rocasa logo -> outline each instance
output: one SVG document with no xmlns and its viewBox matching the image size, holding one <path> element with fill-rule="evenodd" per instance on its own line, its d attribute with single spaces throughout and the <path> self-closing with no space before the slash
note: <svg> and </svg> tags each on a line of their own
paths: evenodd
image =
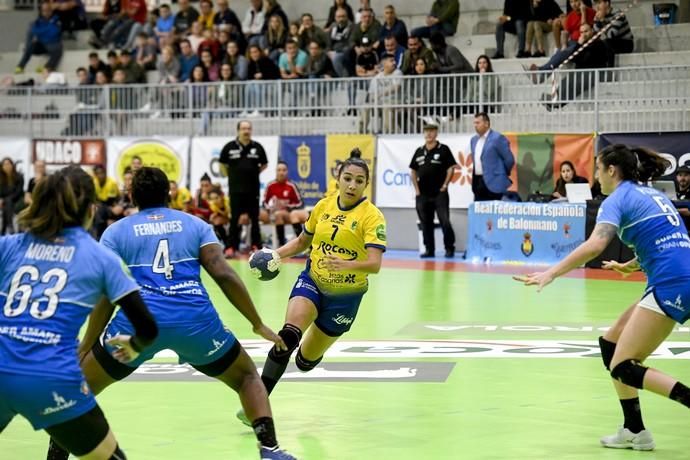
<svg viewBox="0 0 690 460">
<path fill-rule="evenodd" d="M 324 255 L 332 254 L 336 254 L 343 255 L 350 258 L 344 260 L 355 260 L 358 255 L 357 251 L 352 250 L 341 246 L 332 244 L 322 241 L 321 241 L 318 248 Z"/>
</svg>

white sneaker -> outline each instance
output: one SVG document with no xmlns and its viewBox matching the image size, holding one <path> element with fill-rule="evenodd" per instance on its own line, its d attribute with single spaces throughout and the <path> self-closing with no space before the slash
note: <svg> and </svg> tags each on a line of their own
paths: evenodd
<svg viewBox="0 0 690 460">
<path fill-rule="evenodd" d="M 261 113 L 257 110 L 254 111 L 247 115 L 248 118 L 256 118 L 261 117 Z"/>
<path fill-rule="evenodd" d="M 616 434 L 602 437 L 600 441 L 603 446 L 608 448 L 625 449 L 631 449 L 641 451 L 647 451 L 655 449 L 655 443 L 652 437 L 651 432 L 647 430 L 643 430 L 636 434 L 631 432 L 628 428 L 620 427 Z"/>
</svg>

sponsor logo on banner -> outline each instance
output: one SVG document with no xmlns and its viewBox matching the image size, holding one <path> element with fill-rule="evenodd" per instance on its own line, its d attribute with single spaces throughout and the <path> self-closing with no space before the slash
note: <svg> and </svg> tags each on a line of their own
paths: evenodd
<svg viewBox="0 0 690 460">
<path fill-rule="evenodd" d="M 106 165 L 106 146 L 104 140 L 100 139 L 83 139 L 75 140 L 53 139 L 38 139 L 33 141 L 32 158 L 32 162 L 39 160 L 44 161 L 48 170 L 52 171 L 70 165 L 94 166 L 95 165 Z"/>
<path fill-rule="evenodd" d="M 287 163 L 289 179 L 293 181 L 299 189 L 306 205 L 314 205 L 323 197 L 326 190 L 326 141 L 324 136 L 281 136 L 280 141 L 280 150 L 282 159 Z"/>
<path fill-rule="evenodd" d="M 297 159 L 298 173 L 301 179 L 305 179 L 309 177 L 311 173 L 311 150 L 306 144 L 302 143 L 302 145 L 297 148 Z"/>
<path fill-rule="evenodd" d="M 117 163 L 117 179 L 121 181 L 125 170 L 131 163 L 134 156 L 138 156 L 142 159 L 142 163 L 146 166 L 156 167 L 162 170 L 170 180 L 174 180 L 179 183 L 183 179 L 182 174 L 182 162 L 181 155 L 186 155 L 187 152 L 175 152 L 172 147 L 165 143 L 160 141 L 140 141 L 129 145 L 121 151 Z"/>
<path fill-rule="evenodd" d="M 521 246 L 521 250 L 523 254 L 527 257 L 528 257 L 533 253 L 534 249 L 533 242 L 532 242 L 530 233 L 525 233 L 523 236 L 523 240 Z"/>
</svg>

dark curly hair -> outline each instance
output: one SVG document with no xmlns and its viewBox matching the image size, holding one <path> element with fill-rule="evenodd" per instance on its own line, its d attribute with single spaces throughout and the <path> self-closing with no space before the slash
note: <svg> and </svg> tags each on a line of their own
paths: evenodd
<svg viewBox="0 0 690 460">
<path fill-rule="evenodd" d="M 134 173 L 132 184 L 132 197 L 135 205 L 142 209 L 168 206 L 170 184 L 166 175 L 161 169 L 153 167 L 143 167 Z"/>
</svg>

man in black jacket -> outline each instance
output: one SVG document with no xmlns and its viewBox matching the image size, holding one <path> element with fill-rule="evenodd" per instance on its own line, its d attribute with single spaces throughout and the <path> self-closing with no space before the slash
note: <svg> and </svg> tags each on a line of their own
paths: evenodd
<svg viewBox="0 0 690 460">
<path fill-rule="evenodd" d="M 506 32 L 517 35 L 519 47 L 517 57 L 521 58 L 532 56 L 525 51 L 526 33 L 526 27 L 531 15 L 530 0 L 505 0 L 504 5 L 503 14 L 498 18 L 498 22 L 496 26 L 496 41 L 497 49 L 492 59 L 504 58 L 504 44 Z"/>
</svg>

